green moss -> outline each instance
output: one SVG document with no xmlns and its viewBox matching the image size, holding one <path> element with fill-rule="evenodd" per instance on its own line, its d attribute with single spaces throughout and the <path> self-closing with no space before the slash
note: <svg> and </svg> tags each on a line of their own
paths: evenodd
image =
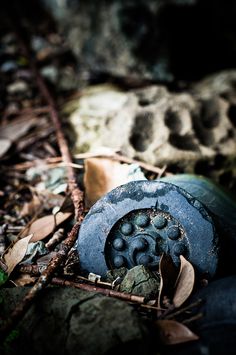
<svg viewBox="0 0 236 355">
<path fill-rule="evenodd" d="M 0 270 L 0 287 L 7 281 L 8 277 L 8 275 L 2 270 Z"/>
</svg>

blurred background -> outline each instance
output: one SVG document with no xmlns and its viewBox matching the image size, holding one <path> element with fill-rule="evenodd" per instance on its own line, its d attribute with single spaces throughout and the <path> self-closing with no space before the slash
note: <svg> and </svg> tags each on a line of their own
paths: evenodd
<svg viewBox="0 0 236 355">
<path fill-rule="evenodd" d="M 160 166 L 167 166 L 169 172 L 186 172 L 206 175 L 235 191 L 236 75 L 236 5 L 235 1 L 211 0 L 113 0 L 109 1 L 59 0 L 15 1 L 1 1 L 0 43 L 0 107 L 4 121 L 14 117 L 19 110 L 42 105 L 42 100 L 37 94 L 37 88 L 29 70 L 30 61 L 22 49 L 22 39 L 28 45 L 31 57 L 57 101 L 64 119 L 64 127 L 75 153 L 84 152 L 103 146 L 120 151 L 127 156 Z M 17 159 L 37 148 L 23 145 Z M 48 151 L 43 148 L 35 153 L 36 157 L 47 156 Z M 42 135 L 47 136 L 53 142 L 54 136 L 41 127 Z"/>
<path fill-rule="evenodd" d="M 117 0 L 108 1 L 104 0 L 98 1 L 61 0 L 13 1 L 1 3 L 2 9 L 7 4 L 9 15 L 14 15 L 22 22 L 28 21 L 39 28 L 48 25 L 57 27 L 64 36 L 78 61 L 78 69 L 82 72 L 87 70 L 90 75 L 110 75 L 121 76 L 128 75 L 158 81 L 172 83 L 178 81 L 189 81 L 198 80 L 207 75 L 214 72 L 235 67 L 236 51 L 235 37 L 236 33 L 236 26 L 235 22 L 236 8 L 235 1 L 211 0 L 131 0 L 127 1 Z M 3 9 L 1 13 L 5 17 Z M 3 17 L 1 24 L 5 22 Z"/>
</svg>

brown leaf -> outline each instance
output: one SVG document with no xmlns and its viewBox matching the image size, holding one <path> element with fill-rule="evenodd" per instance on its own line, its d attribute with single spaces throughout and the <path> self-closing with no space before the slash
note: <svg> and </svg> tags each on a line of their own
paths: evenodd
<svg viewBox="0 0 236 355">
<path fill-rule="evenodd" d="M 59 207 L 63 204 L 65 199 L 62 195 L 56 194 L 54 194 L 46 190 L 42 190 L 44 191 L 37 192 L 33 191 L 33 196 L 31 201 L 24 204 L 22 209 L 20 213 L 21 217 L 28 216 L 33 216 L 38 210 L 40 206 L 43 206 L 45 210 L 46 209 L 50 209 L 57 206 Z"/>
<path fill-rule="evenodd" d="M 16 242 L 13 246 L 6 250 L 6 251 L 3 256 L 4 261 L 7 266 L 7 274 L 10 275 L 13 270 L 14 270 L 15 266 L 19 264 L 24 257 L 27 250 L 27 247 L 29 242 L 32 237 L 32 233 L 24 238 L 21 239 Z"/>
<path fill-rule="evenodd" d="M 197 335 L 192 332 L 189 328 L 182 324 L 176 321 L 172 320 L 157 320 L 156 324 L 158 328 L 160 340 L 165 344 L 168 345 L 172 345 L 186 342 L 191 341 L 198 340 L 199 338 Z"/>
<path fill-rule="evenodd" d="M 86 194 L 86 206 L 90 207 L 101 197 L 114 188 L 129 181 L 128 176 L 129 165 L 125 164 L 105 158 L 90 158 L 85 160 L 85 166 L 84 183 Z"/>
<path fill-rule="evenodd" d="M 173 262 L 171 257 L 167 254 L 163 254 L 161 257 L 159 264 L 160 284 L 159 294 L 158 299 L 158 307 L 163 307 L 164 305 L 163 301 L 165 297 L 169 297 L 167 298 L 172 299 L 174 290 L 179 271 L 178 269 Z"/>
<path fill-rule="evenodd" d="M 179 274 L 176 282 L 175 293 L 173 299 L 173 303 L 176 307 L 180 307 L 188 298 L 192 292 L 194 286 L 195 280 L 195 274 L 194 269 L 190 262 L 188 261 L 181 255 L 180 258 L 181 263 L 180 268 Z"/>
<path fill-rule="evenodd" d="M 29 227 L 24 230 L 21 236 L 23 236 L 23 237 L 28 234 L 33 234 L 33 236 L 31 240 L 31 242 L 35 242 L 41 240 L 45 238 L 53 232 L 55 228 L 63 222 L 67 220 L 72 214 L 71 212 L 61 213 L 63 212 L 59 212 L 55 215 L 53 215 L 45 216 L 34 221 Z"/>
<path fill-rule="evenodd" d="M 18 286 L 24 286 L 32 284 L 36 281 L 37 277 L 34 277 L 28 274 L 21 274 L 20 276 L 13 280 L 13 282 L 16 286 L 20 287 Z"/>
<path fill-rule="evenodd" d="M 21 211 L 20 214 L 21 217 L 30 216 L 34 215 L 38 209 L 41 205 L 41 202 L 38 196 L 37 195 L 33 195 L 33 197 L 31 201 L 29 202 L 25 202 Z"/>
<path fill-rule="evenodd" d="M 0 130 L 0 137 L 6 138 L 12 141 L 16 141 L 17 140 L 26 134 L 32 127 L 37 125 L 38 120 L 36 117 L 28 118 L 30 117 L 24 118 L 26 117 L 22 118 L 16 119 L 15 120 L 11 122 L 6 125 L 1 125 Z"/>
<path fill-rule="evenodd" d="M 0 138 L 0 158 L 4 156 L 7 151 L 8 151 L 12 144 L 12 143 L 9 139 L 5 138 Z"/>
</svg>

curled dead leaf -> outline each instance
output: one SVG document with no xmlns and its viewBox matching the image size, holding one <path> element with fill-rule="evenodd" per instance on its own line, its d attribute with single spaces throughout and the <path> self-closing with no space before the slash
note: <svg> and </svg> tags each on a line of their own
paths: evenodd
<svg viewBox="0 0 236 355">
<path fill-rule="evenodd" d="M 173 303 L 175 307 L 180 307 L 188 298 L 192 292 L 194 286 L 195 280 L 195 272 L 193 267 L 191 263 L 188 261 L 181 255 L 180 258 L 181 263 L 180 268 L 179 274 L 176 282 L 175 291 L 173 299 Z"/>
<path fill-rule="evenodd" d="M 160 281 L 160 285 L 158 299 L 158 307 L 160 308 L 164 306 L 163 302 L 164 298 L 165 297 L 167 297 L 172 300 L 174 288 L 178 275 L 179 271 L 178 267 L 176 267 L 172 260 L 172 259 L 169 255 L 165 254 L 163 254 L 160 259 L 159 266 Z"/>
<path fill-rule="evenodd" d="M 16 266 L 17 265 L 21 262 L 24 257 L 27 250 L 28 244 L 33 235 L 31 234 L 17 241 L 13 246 L 6 250 L 6 251 L 3 256 L 3 260 L 7 266 L 7 270 L 6 272 L 9 276 Z"/>
<path fill-rule="evenodd" d="M 130 172 L 130 165 L 126 164 L 121 164 L 120 162 L 116 161 L 106 158 L 90 158 L 85 160 L 85 166 L 84 183 L 86 195 L 86 207 L 90 207 L 101 197 L 116 187 L 129 182 L 132 178 L 129 176 Z"/>
<path fill-rule="evenodd" d="M 0 158 L 4 156 L 7 152 L 11 146 L 12 144 L 12 142 L 7 138 L 0 138 Z"/>
<path fill-rule="evenodd" d="M 55 229 L 58 226 L 63 222 L 67 220 L 72 214 L 71 212 L 58 212 L 58 213 L 54 215 L 52 214 L 48 216 L 45 216 L 36 220 L 28 227 L 23 231 L 21 237 L 23 237 L 28 234 L 33 234 L 33 236 L 31 240 L 31 242 L 35 242 L 43 239 L 50 235 Z"/>
<path fill-rule="evenodd" d="M 196 334 L 192 332 L 189 328 L 182 324 L 176 321 L 172 320 L 159 320 L 155 322 L 157 326 L 160 339 L 165 345 L 171 345 L 178 344 L 190 341 L 198 340 L 199 338 Z"/>
</svg>

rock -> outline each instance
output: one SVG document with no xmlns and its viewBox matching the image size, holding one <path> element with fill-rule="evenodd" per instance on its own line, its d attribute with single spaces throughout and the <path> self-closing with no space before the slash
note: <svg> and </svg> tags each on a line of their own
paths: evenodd
<svg viewBox="0 0 236 355">
<path fill-rule="evenodd" d="M 42 293 L 21 321 L 15 333 L 15 339 L 8 343 L 4 354 L 12 355 L 19 352 L 26 355 L 30 354 L 41 355 L 45 354 L 54 355 L 72 355 L 78 353 L 82 355 L 109 354 L 130 354 L 131 352 L 137 354 L 148 354 L 150 349 L 148 349 L 149 337 L 145 324 L 138 318 L 137 314 L 133 308 L 125 302 L 107 297 L 97 294 L 74 289 L 53 288 L 49 288 Z M 10 311 L 23 296 L 28 288 L 11 288 L 9 289 L 1 289 L 0 293 L 2 302 L 1 305 L 1 315 L 7 317 Z"/>
<path fill-rule="evenodd" d="M 128 1 L 116 0 L 96 2 L 69 0 L 65 1 L 57 0 L 41 0 L 51 14 L 57 21 L 61 31 L 65 36 L 71 48 L 77 57 L 81 76 L 85 75 L 93 77 L 104 73 L 119 77 L 144 78 L 168 82 L 174 79 L 195 80 L 222 69 L 235 67 L 236 58 L 235 43 L 234 39 L 236 34 L 234 23 L 236 10 L 233 2 L 227 2 L 220 0 L 213 4 L 210 0 L 203 1 L 199 0 L 132 0 Z"/>
<path fill-rule="evenodd" d="M 49 47 L 49 43 L 48 42 L 45 38 L 38 36 L 32 36 L 31 41 L 31 48 L 36 52 L 40 51 L 48 47 Z"/>
<path fill-rule="evenodd" d="M 102 146 L 109 146 L 110 144 L 114 147 L 112 143 L 112 139 L 109 139 L 110 143 L 104 141 L 104 135 L 107 131 L 107 126 L 106 122 L 113 118 L 114 114 L 121 111 L 128 98 L 126 93 L 122 92 L 113 86 L 107 85 L 102 85 L 100 86 L 90 87 L 84 91 L 85 95 L 81 99 L 70 102 L 65 106 L 64 111 L 66 113 L 72 112 L 69 119 L 76 136 L 75 143 L 75 152 L 84 152 L 88 150 Z M 115 147 L 119 149 L 121 143 L 116 143 Z M 120 137 L 121 129 L 115 133 Z M 123 124 L 123 130 L 126 131 L 125 125 Z M 79 129 L 79 138 L 77 133 Z"/>
<path fill-rule="evenodd" d="M 8 73 L 14 71 L 18 68 L 18 66 L 16 62 L 12 60 L 10 60 L 5 62 L 1 65 L 0 70 L 0 71 L 4 73 Z"/>
<path fill-rule="evenodd" d="M 138 265 L 128 271 L 120 285 L 120 292 L 131 293 L 139 296 L 143 296 L 147 299 L 151 299 L 157 297 L 159 289 L 160 282 L 158 277 L 147 268 L 142 265 Z"/>
<path fill-rule="evenodd" d="M 8 55 L 11 56 L 16 54 L 18 48 L 17 47 L 17 41 L 16 36 L 15 34 L 10 32 L 3 36 L 2 35 L 1 42 L 2 44 L 0 48 L 0 54 Z"/>
<path fill-rule="evenodd" d="M 236 98 L 233 80 L 236 75 L 236 70 L 218 74 L 193 85 L 190 90 L 179 93 L 172 93 L 163 86 L 155 85 L 132 91 L 120 91 L 113 86 L 104 85 L 94 86 L 84 91 L 82 97 L 66 105 L 64 112 L 73 111 L 68 117 L 75 135 L 75 152 L 93 151 L 103 146 L 119 150 L 129 157 L 138 159 L 159 166 L 167 164 L 174 171 L 203 174 L 208 174 L 211 178 L 212 170 L 219 171 L 216 180 L 229 169 L 234 176 L 232 164 L 236 156 Z"/>
<path fill-rule="evenodd" d="M 40 72 L 41 72 L 42 76 L 50 81 L 51 83 L 56 84 L 58 80 L 58 74 L 59 76 L 58 70 L 55 66 L 51 65 L 50 65 L 43 67 Z"/>
<path fill-rule="evenodd" d="M 65 66 L 67 67 L 60 68 L 59 74 L 59 78 L 57 86 L 60 90 L 64 91 L 75 90 L 78 88 L 79 84 L 79 79 L 77 74 L 75 70 L 70 66 Z"/>
<path fill-rule="evenodd" d="M 8 85 L 7 88 L 7 92 L 12 95 L 23 94 L 28 91 L 28 86 L 26 82 L 22 80 L 18 80 L 14 82 L 13 83 Z"/>
</svg>

